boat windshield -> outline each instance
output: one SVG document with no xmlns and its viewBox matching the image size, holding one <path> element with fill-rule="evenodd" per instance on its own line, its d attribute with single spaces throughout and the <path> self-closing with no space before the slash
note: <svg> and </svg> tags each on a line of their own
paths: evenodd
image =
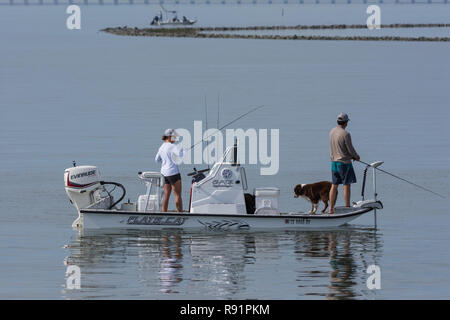
<svg viewBox="0 0 450 320">
<path fill-rule="evenodd" d="M 222 157 L 221 160 L 216 162 L 210 172 L 209 176 L 215 176 L 217 172 L 223 163 L 232 162 L 232 149 L 235 147 L 228 147 Z"/>
</svg>

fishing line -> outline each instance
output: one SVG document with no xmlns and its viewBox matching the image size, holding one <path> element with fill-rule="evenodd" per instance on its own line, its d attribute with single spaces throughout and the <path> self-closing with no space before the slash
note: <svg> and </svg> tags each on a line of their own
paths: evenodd
<svg viewBox="0 0 450 320">
<path fill-rule="evenodd" d="M 393 177 L 408 183 L 421 189 L 427 191 L 436 195 L 442 198 L 446 198 L 446 197 L 442 195 L 424 187 L 412 182 L 400 177 L 393 174 L 382 169 L 376 168 L 374 168 L 380 171 Z M 365 162 L 360 160 L 355 160 L 357 161 L 373 168 L 371 165 Z"/>
</svg>

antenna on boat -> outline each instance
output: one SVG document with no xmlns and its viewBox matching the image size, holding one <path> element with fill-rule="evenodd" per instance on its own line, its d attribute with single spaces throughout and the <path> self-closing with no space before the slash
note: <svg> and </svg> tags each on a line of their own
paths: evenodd
<svg viewBox="0 0 450 320">
<path fill-rule="evenodd" d="M 220 110 L 220 94 L 218 94 L 217 107 L 217 128 L 219 128 L 219 124 Z"/>
<path fill-rule="evenodd" d="M 218 93 L 217 96 L 217 117 L 216 128 L 219 128 L 220 110 L 220 93 Z M 217 138 L 215 142 L 216 146 L 216 154 L 215 152 L 216 157 L 216 161 L 218 161 L 218 154 L 217 152 L 219 145 L 218 139 Z"/>
<path fill-rule="evenodd" d="M 208 129 L 208 117 L 207 106 L 206 93 L 204 96 L 205 113 L 205 133 Z M 207 152 L 207 159 L 208 169 L 210 168 L 209 163 L 209 152 Z"/>
<path fill-rule="evenodd" d="M 422 186 L 412 182 L 393 174 L 382 169 L 378 168 L 378 166 L 374 166 L 378 163 L 370 164 L 360 160 L 356 160 L 359 162 L 368 166 L 373 167 L 373 168 L 389 175 L 393 177 L 408 183 L 421 189 L 429 192 L 438 196 L 442 198 L 446 198 L 446 197 L 438 193 L 426 188 Z"/>
</svg>

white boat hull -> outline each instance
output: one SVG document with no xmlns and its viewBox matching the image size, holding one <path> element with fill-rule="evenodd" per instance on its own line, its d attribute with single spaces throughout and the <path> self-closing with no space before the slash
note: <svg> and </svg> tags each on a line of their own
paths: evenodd
<svg viewBox="0 0 450 320">
<path fill-rule="evenodd" d="M 186 21 L 175 21 L 177 22 L 170 21 L 166 21 L 158 22 L 150 25 L 161 26 L 167 26 L 184 25 L 192 25 L 196 23 L 196 20 L 190 20 Z"/>
<path fill-rule="evenodd" d="M 195 230 L 219 230 L 223 231 L 236 230 L 259 230 L 282 229 L 315 229 L 339 227 L 357 218 L 363 214 L 373 210 L 373 208 L 352 208 L 336 207 L 336 214 L 316 214 L 294 213 L 274 215 L 241 215 L 219 214 L 202 214 L 167 212 L 143 212 L 114 210 L 86 209 L 80 211 L 80 218 L 77 223 L 85 229 L 113 229 L 117 228 L 128 229 L 146 229 L 151 230 L 172 229 Z"/>
</svg>

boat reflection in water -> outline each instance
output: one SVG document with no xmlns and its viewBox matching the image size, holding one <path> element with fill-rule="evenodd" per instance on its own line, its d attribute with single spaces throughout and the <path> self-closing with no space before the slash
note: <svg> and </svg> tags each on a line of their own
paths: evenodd
<svg viewBox="0 0 450 320">
<path fill-rule="evenodd" d="M 350 299 L 354 298 L 363 299 L 374 298 L 376 292 L 367 289 L 366 282 L 369 275 L 366 272 L 368 266 L 374 264 L 378 265 L 382 252 L 380 233 L 374 230 L 358 230 L 300 233 L 298 232 L 295 236 L 296 246 L 295 251 L 297 260 L 303 262 L 303 266 L 297 275 L 297 281 L 300 282 L 300 287 L 312 287 L 317 288 L 306 295 L 313 295 L 323 296 L 329 299 Z M 308 263 L 311 259 L 327 262 L 318 264 Z M 328 284 L 326 288 L 320 286 L 325 278 L 328 278 Z"/>
<path fill-rule="evenodd" d="M 369 265 L 378 264 L 382 254 L 381 235 L 379 231 L 349 227 L 337 230 L 317 231 L 250 232 L 221 232 L 187 233 L 180 230 L 146 231 L 98 231 L 80 232 L 72 242 L 65 247 L 69 254 L 65 261 L 66 265 L 77 265 L 81 271 L 81 290 L 63 290 L 63 299 L 97 298 L 164 299 L 347 299 L 371 299 L 376 297 L 376 290 L 369 290 L 366 286 L 368 275 L 366 271 Z"/>
</svg>

